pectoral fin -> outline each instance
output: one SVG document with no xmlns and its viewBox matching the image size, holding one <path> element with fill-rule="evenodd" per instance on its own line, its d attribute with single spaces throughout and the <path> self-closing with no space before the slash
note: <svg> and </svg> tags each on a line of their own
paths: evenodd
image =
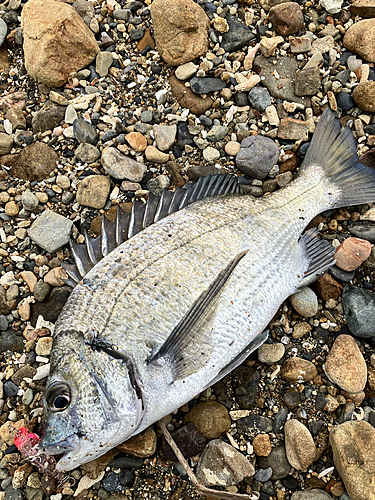
<svg viewBox="0 0 375 500">
<path fill-rule="evenodd" d="M 206 291 L 204 291 L 173 330 L 158 352 L 151 357 L 148 361 L 148 365 L 155 364 L 162 358 L 171 359 L 173 366 L 174 380 L 178 380 L 186 377 L 194 373 L 205 366 L 209 361 L 211 356 L 213 344 L 212 339 L 212 332 L 219 299 L 230 277 L 238 264 L 248 251 L 246 250 L 237 255 L 217 277 Z"/>
<path fill-rule="evenodd" d="M 310 229 L 300 238 L 300 243 L 303 247 L 309 262 L 309 266 L 300 280 L 300 288 L 307 286 L 315 281 L 335 263 L 334 257 L 335 249 L 329 242 L 319 237 L 319 232 L 315 229 Z"/>
</svg>

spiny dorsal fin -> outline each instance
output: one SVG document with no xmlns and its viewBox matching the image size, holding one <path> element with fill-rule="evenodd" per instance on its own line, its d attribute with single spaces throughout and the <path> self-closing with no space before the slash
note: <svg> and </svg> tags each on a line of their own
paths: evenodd
<svg viewBox="0 0 375 500">
<path fill-rule="evenodd" d="M 336 250 L 329 242 L 321 238 L 317 229 L 313 228 L 309 229 L 301 238 L 299 243 L 303 245 L 309 261 L 309 266 L 300 282 L 300 288 L 304 287 L 312 283 L 335 263 L 334 255 Z"/>
<path fill-rule="evenodd" d="M 229 175 L 217 175 L 202 177 L 195 183 L 188 183 L 182 188 L 178 188 L 173 192 L 164 190 L 160 198 L 150 193 L 146 204 L 137 201 L 133 202 L 131 213 L 124 212 L 118 205 L 116 220 L 111 222 L 103 215 L 101 235 L 96 238 L 92 238 L 85 232 L 85 244 L 79 244 L 70 240 L 71 254 L 74 260 L 74 265 L 63 261 L 62 266 L 68 274 L 70 279 L 65 282 L 74 287 L 96 263 L 122 243 L 150 225 L 196 201 L 209 197 L 230 194 L 242 194 L 241 183 L 244 179 Z"/>
</svg>

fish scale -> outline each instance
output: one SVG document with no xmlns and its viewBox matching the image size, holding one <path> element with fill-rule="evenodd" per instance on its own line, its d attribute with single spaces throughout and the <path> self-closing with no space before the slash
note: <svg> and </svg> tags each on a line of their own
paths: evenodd
<svg viewBox="0 0 375 500">
<path fill-rule="evenodd" d="M 165 194 L 160 202 L 151 197 L 146 208 L 134 208 L 132 212 L 130 238 L 99 261 L 75 287 L 56 324 L 51 360 L 51 372 L 43 399 L 45 419 L 45 431 L 42 444 L 46 453 L 64 453 L 58 464 L 58 470 L 68 470 L 99 456 L 178 408 L 235 368 L 268 337 L 264 329 L 288 296 L 311 283 L 334 263 L 334 247 L 319 238 L 316 230 L 302 231 L 314 216 L 327 209 L 375 201 L 375 172 L 357 162 L 356 143 L 349 129 L 343 129 L 328 109 L 322 116 L 296 179 L 283 189 L 257 200 L 241 193 L 233 177 L 215 176 L 177 193 L 176 198 L 192 203 L 159 220 L 151 214 L 168 214 L 175 195 Z M 136 218 L 136 214 L 151 213 L 147 220 L 152 225 L 131 236 L 145 224 Z M 104 235 L 104 247 L 114 239 L 109 229 Z M 91 267 L 86 262 L 77 262 L 77 268 Z M 118 220 L 118 227 L 126 226 L 130 221 Z M 75 246 L 77 256 L 86 254 Z M 196 201 L 205 192 L 207 197 Z"/>
</svg>

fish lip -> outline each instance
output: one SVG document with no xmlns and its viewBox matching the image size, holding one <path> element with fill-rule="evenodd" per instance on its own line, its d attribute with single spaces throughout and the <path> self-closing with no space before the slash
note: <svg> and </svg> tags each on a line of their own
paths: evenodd
<svg viewBox="0 0 375 500">
<path fill-rule="evenodd" d="M 74 452 L 75 454 L 80 452 L 81 444 L 81 440 L 77 434 L 72 434 L 66 438 L 62 441 L 58 442 L 46 443 L 44 438 L 42 439 L 41 446 L 44 453 L 48 455 L 57 455 L 66 454 Z"/>
</svg>

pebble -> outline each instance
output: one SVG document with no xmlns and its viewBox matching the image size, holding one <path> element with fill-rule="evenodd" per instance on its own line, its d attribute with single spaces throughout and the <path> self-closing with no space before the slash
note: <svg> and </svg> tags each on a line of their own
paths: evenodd
<svg viewBox="0 0 375 500">
<path fill-rule="evenodd" d="M 227 410 L 225 406 L 215 401 L 207 401 L 199 404 L 189 410 L 184 417 L 183 423 L 192 422 L 198 431 L 202 433 L 207 439 L 215 439 L 219 437 L 230 429 L 231 421 Z"/>
<path fill-rule="evenodd" d="M 260 469 L 256 472 L 254 476 L 254 480 L 264 483 L 270 480 L 271 477 L 273 472 L 271 467 L 270 467 L 266 469 Z"/>
<path fill-rule="evenodd" d="M 175 75 L 177 79 L 184 81 L 189 79 L 197 72 L 198 68 L 198 66 L 192 62 L 188 62 L 176 68 Z"/>
<path fill-rule="evenodd" d="M 295 33 L 304 28 L 304 19 L 303 14 L 301 8 L 299 4 L 295 2 L 288 2 L 286 3 L 282 3 L 278 5 L 273 6 L 269 11 L 269 21 L 273 26 L 282 36 L 286 36 L 291 35 Z"/>
<path fill-rule="evenodd" d="M 137 182 L 141 181 L 146 171 L 146 167 L 144 163 L 141 163 L 121 153 L 114 147 L 110 147 L 105 149 L 101 157 L 101 161 L 104 168 L 108 174 L 116 179 L 120 179 L 121 180 L 126 179 L 132 182 Z M 102 208 L 101 206 L 96 208 Z"/>
<path fill-rule="evenodd" d="M 141 458 L 146 458 L 151 456 L 156 452 L 157 438 L 156 433 L 152 427 L 150 427 L 144 431 L 129 439 L 123 443 L 117 446 L 117 450 L 118 449 L 129 455 Z M 120 480 L 121 483 L 121 477 Z"/>
<path fill-rule="evenodd" d="M 110 189 L 110 180 L 108 177 L 100 175 L 90 175 L 86 177 L 79 183 L 77 188 L 76 199 L 79 204 L 83 206 L 86 206 L 98 209 L 102 209 L 105 205 L 109 195 Z"/>
<path fill-rule="evenodd" d="M 179 449 L 186 459 L 187 458 L 192 457 L 202 453 L 206 445 L 206 439 L 204 435 L 196 429 L 195 425 L 191 422 L 190 422 L 179 429 L 171 433 L 172 436 Z M 178 460 L 171 448 L 163 436 L 162 441 L 162 448 L 164 453 L 168 459 L 177 462 Z"/>
<path fill-rule="evenodd" d="M 236 141 L 228 141 L 230 142 L 226 143 L 225 148 L 224 147 L 226 154 L 228 154 L 230 156 L 236 156 L 240 149 L 241 145 Z"/>
<path fill-rule="evenodd" d="M 271 453 L 266 457 L 258 457 L 258 462 L 259 466 L 265 469 L 271 467 L 273 472 L 271 478 L 272 480 L 276 480 L 284 478 L 290 473 L 291 467 L 287 459 L 285 447 L 282 443 L 278 443 L 274 448 L 273 446 Z"/>
<path fill-rule="evenodd" d="M 45 275 L 43 279 L 48 285 L 53 286 L 62 286 L 66 283 L 65 282 L 64 280 L 68 279 L 68 275 L 67 274 L 63 268 L 59 266 L 52 269 Z"/>
<path fill-rule="evenodd" d="M 222 39 L 221 46 L 225 52 L 233 52 L 243 47 L 247 42 L 252 41 L 255 37 L 251 29 L 243 23 L 236 17 L 231 15 L 227 15 L 226 20 L 229 28 L 228 32 L 222 34 Z"/>
<path fill-rule="evenodd" d="M 38 340 L 35 351 L 37 355 L 44 356 L 48 356 L 51 354 L 52 346 L 52 341 L 53 341 L 52 337 L 43 337 Z"/>
<path fill-rule="evenodd" d="M 331 276 L 327 273 L 326 273 L 314 283 L 314 287 L 317 293 L 322 299 L 325 303 L 330 299 L 337 299 L 341 296 L 343 287 Z"/>
<path fill-rule="evenodd" d="M 181 107 L 189 109 L 191 113 L 199 116 L 203 114 L 212 107 L 213 101 L 209 96 L 204 97 L 204 98 L 194 93 L 190 88 L 186 88 L 184 84 L 177 79 L 174 75 L 171 75 L 168 80 L 171 87 L 172 93 Z"/>
<path fill-rule="evenodd" d="M 353 91 L 352 98 L 353 96 L 354 101 L 358 107 L 367 112 L 371 112 L 371 113 L 375 112 L 375 81 L 368 81 L 359 84 Z M 375 32 L 375 26 L 374 28 L 374 34 Z M 375 54 L 374 56 L 374 62 L 375 60 Z"/>
<path fill-rule="evenodd" d="M 355 23 L 347 30 L 343 39 L 343 45 L 350 51 L 359 56 L 367 62 L 375 62 L 375 45 L 373 41 L 375 30 L 375 18 L 372 19 L 360 20 Z"/>
<path fill-rule="evenodd" d="M 54 252 L 68 243 L 72 229 L 73 223 L 68 219 L 57 213 L 50 210 L 46 210 L 34 221 L 28 232 L 28 234 L 35 243 L 48 252 Z"/>
<path fill-rule="evenodd" d="M 320 72 L 319 68 L 318 67 L 314 68 L 309 68 L 296 71 L 295 80 L 295 92 L 297 96 L 305 96 L 314 95 L 318 93 L 321 85 Z"/>
<path fill-rule="evenodd" d="M 39 280 L 35 285 L 33 291 L 35 299 L 39 302 L 44 302 L 44 301 L 47 297 L 50 291 L 50 287 L 48 284 L 41 280 Z"/>
<path fill-rule="evenodd" d="M 99 77 L 104 77 L 108 75 L 108 71 L 113 61 L 113 54 L 110 52 L 104 51 L 102 51 L 97 54 L 96 59 L 96 72 L 101 76 Z M 87 141 L 90 142 L 92 141 Z"/>
<path fill-rule="evenodd" d="M 374 335 L 375 329 L 375 294 L 372 292 L 348 283 L 345 287 L 342 294 L 342 302 L 349 330 L 357 337 L 364 338 L 370 338 Z"/>
<path fill-rule="evenodd" d="M 332 428 L 329 438 L 332 447 L 334 464 L 344 483 L 351 500 L 361 500 L 365 498 L 369 500 L 375 500 L 374 477 L 375 449 L 375 429 L 368 422 L 363 421 L 355 421 L 345 422 Z"/>
<path fill-rule="evenodd" d="M 248 97 L 251 104 L 256 110 L 262 113 L 271 105 L 271 98 L 269 93 L 267 89 L 263 87 L 255 87 L 250 90 Z"/>
<path fill-rule="evenodd" d="M 294 383 L 297 382 L 306 382 L 311 380 L 315 378 L 318 373 L 316 368 L 314 364 L 307 360 L 297 357 L 292 357 L 285 361 L 282 367 L 281 371 L 281 375 L 284 379 Z"/>
<path fill-rule="evenodd" d="M 270 454 L 272 450 L 272 446 L 270 438 L 268 434 L 258 434 L 254 439 L 252 444 L 254 449 L 254 453 L 258 456 L 262 456 L 266 457 Z"/>
<path fill-rule="evenodd" d="M 87 143 L 92 144 L 96 143 L 97 139 L 97 130 L 92 124 L 85 120 L 81 119 L 78 119 L 73 122 L 73 131 L 75 139 L 80 143 Z"/>
<path fill-rule="evenodd" d="M 328 355 L 324 366 L 325 372 L 330 381 L 336 384 L 342 389 L 350 393 L 358 393 L 364 390 L 367 379 L 367 368 L 366 363 L 356 342 L 350 335 L 339 335 L 334 342 Z"/>
<path fill-rule="evenodd" d="M 25 180 L 32 182 L 35 181 L 41 181 L 49 177 L 52 171 L 56 168 L 56 164 L 59 159 L 59 157 L 53 148 L 42 142 L 37 142 L 27 146 L 17 155 L 12 167 L 11 172 L 13 176 Z"/>
<path fill-rule="evenodd" d="M 100 158 L 100 152 L 96 147 L 91 144 L 85 143 L 81 143 L 76 149 L 74 153 L 75 158 L 79 161 L 90 164 L 96 161 Z"/>
<path fill-rule="evenodd" d="M 163 153 L 153 146 L 147 146 L 146 150 L 145 151 L 145 155 L 147 160 L 155 163 L 162 164 L 166 163 L 170 160 L 169 154 Z"/>
<path fill-rule="evenodd" d="M 30 211 L 34 211 L 37 207 L 39 203 L 38 199 L 31 191 L 27 190 L 22 193 L 21 202 L 24 209 Z"/>
<path fill-rule="evenodd" d="M 204 159 L 208 162 L 213 162 L 219 159 L 220 157 L 220 153 L 217 149 L 210 146 L 208 147 L 206 147 L 203 151 L 203 155 Z"/>
<path fill-rule="evenodd" d="M 291 497 L 291 500 L 332 500 L 332 497 L 327 493 L 323 490 L 317 489 L 304 489 L 306 490 L 298 491 L 294 492 Z M 340 497 L 340 500 L 345 500 L 345 499 Z"/>
<path fill-rule="evenodd" d="M 125 138 L 128 143 L 133 150 L 137 152 L 142 152 L 146 149 L 147 145 L 147 140 L 145 136 L 138 132 L 129 132 L 131 133 L 125 135 Z"/>
<path fill-rule="evenodd" d="M 153 130 L 155 138 L 156 146 L 160 151 L 166 151 L 172 148 L 173 144 L 174 144 L 177 132 L 177 125 L 154 125 Z"/>
<path fill-rule="evenodd" d="M 253 465 L 240 453 L 233 447 L 218 439 L 214 439 L 208 443 L 199 460 L 196 470 L 196 476 L 199 482 L 206 486 L 229 486 L 234 485 L 241 481 L 246 477 L 252 477 L 255 472 Z"/>
<path fill-rule="evenodd" d="M 147 188 L 150 192 L 156 196 L 161 196 L 163 191 L 168 189 L 170 185 L 170 181 L 168 176 L 163 174 L 149 180 L 147 183 Z"/>
<path fill-rule="evenodd" d="M 197 94 L 206 94 L 210 92 L 214 92 L 219 91 L 226 87 L 226 83 L 221 80 L 222 79 L 216 78 L 209 78 L 193 77 L 190 81 L 190 86 L 193 92 Z"/>
<path fill-rule="evenodd" d="M 7 25 L 2 18 L 1 20 L 0 18 L 0 45 L 1 47 L 6 37 L 7 33 Z"/>
<path fill-rule="evenodd" d="M 353 98 L 351 94 L 346 92 L 340 92 L 334 97 L 336 97 L 337 105 L 343 109 L 343 110 L 347 111 L 354 107 L 355 103 Z"/>
<path fill-rule="evenodd" d="M 255 135 L 244 139 L 241 143 L 241 147 L 236 157 L 236 165 L 242 172 L 251 177 L 259 179 L 264 179 L 272 168 L 277 163 L 279 156 L 279 149 L 273 140 L 263 136 Z"/>
<path fill-rule="evenodd" d="M 308 468 L 315 459 L 316 454 L 316 450 L 313 438 L 307 427 L 297 420 L 295 419 L 290 419 L 284 424 L 286 456 L 289 462 L 296 470 L 304 470 Z"/>
<path fill-rule="evenodd" d="M 277 136 L 282 139 L 308 141 L 308 124 L 304 121 L 291 118 L 288 117 L 281 120 L 279 125 L 278 130 Z"/>
<path fill-rule="evenodd" d="M 290 296 L 290 301 L 292 306 L 298 314 L 304 317 L 312 317 L 316 315 L 318 311 L 318 300 L 316 295 L 312 289 L 305 287 L 298 292 Z"/>
<path fill-rule="evenodd" d="M 285 347 L 282 343 L 279 342 L 270 344 L 265 343 L 257 349 L 258 357 L 259 361 L 263 363 L 272 364 L 277 362 L 284 356 L 285 352 Z"/>
</svg>

